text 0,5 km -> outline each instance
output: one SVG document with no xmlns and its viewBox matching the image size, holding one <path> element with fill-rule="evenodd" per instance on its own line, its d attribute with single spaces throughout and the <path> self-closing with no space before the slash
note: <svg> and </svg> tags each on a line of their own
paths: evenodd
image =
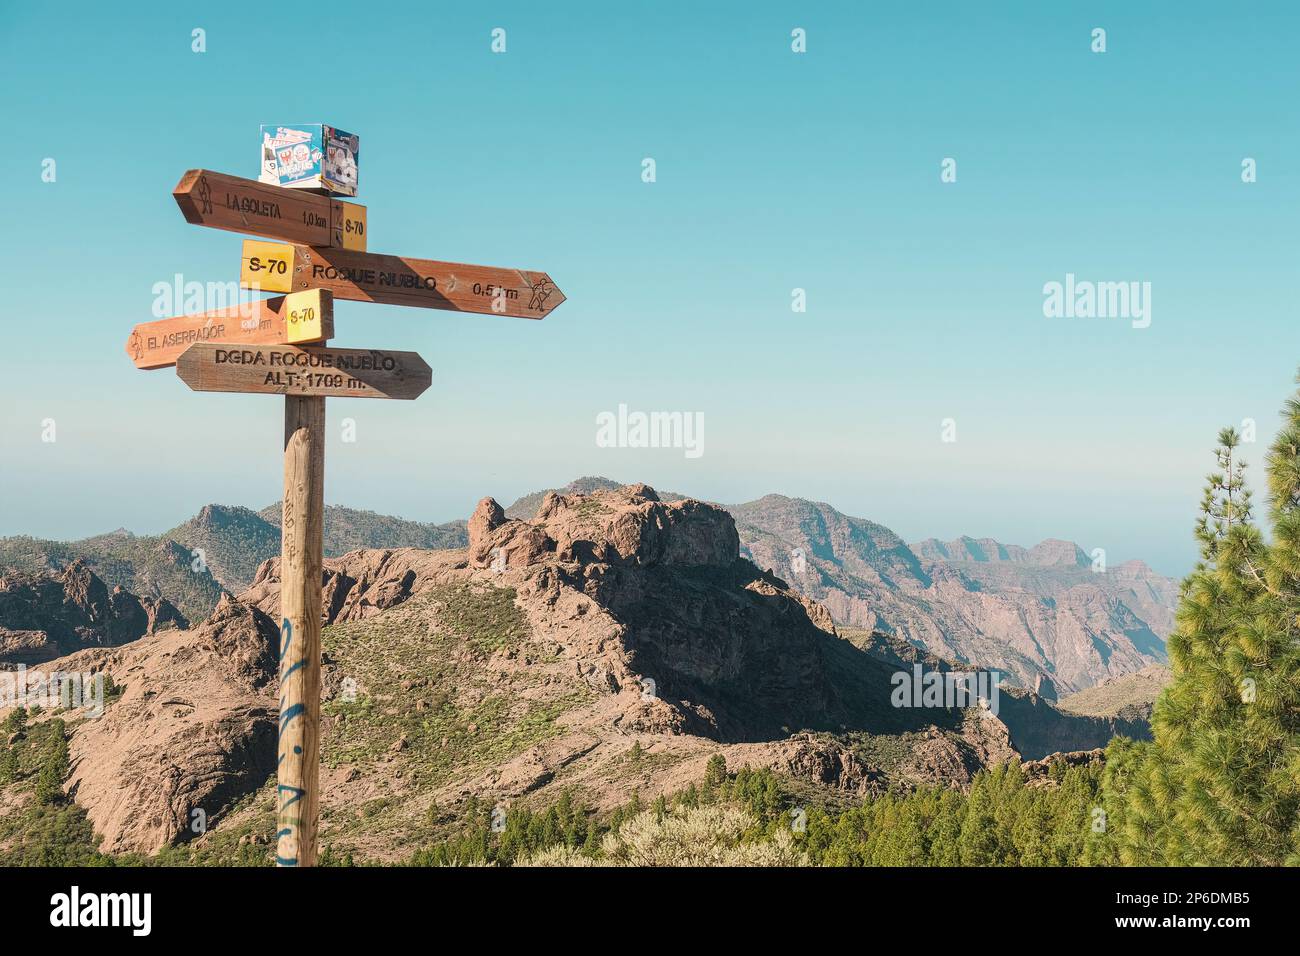
<svg viewBox="0 0 1300 956">
<path fill-rule="evenodd" d="M 519 299 L 519 294 L 518 290 L 492 284 L 484 285 L 480 283 L 473 283 L 472 290 L 475 295 L 511 299 Z"/>
</svg>

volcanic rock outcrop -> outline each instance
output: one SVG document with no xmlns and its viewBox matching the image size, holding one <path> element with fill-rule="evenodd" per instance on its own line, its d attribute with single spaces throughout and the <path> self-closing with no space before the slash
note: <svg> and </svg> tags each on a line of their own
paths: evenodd
<svg viewBox="0 0 1300 956">
<path fill-rule="evenodd" d="M 41 664 L 86 647 L 122 645 L 166 627 L 188 627 L 185 617 L 165 599 L 140 598 L 118 586 L 111 589 L 84 563 L 78 559 L 59 572 L 13 573 L 0 577 L 0 668 Z"/>
<path fill-rule="evenodd" d="M 717 505 L 735 517 L 742 556 L 782 577 L 790 586 L 826 607 L 840 627 L 897 634 L 946 658 L 999 668 L 1023 688 L 1066 694 L 1165 660 L 1164 640 L 1172 629 L 1178 585 L 1136 560 L 1108 567 L 1071 542 L 1050 538 L 1031 548 L 966 537 L 947 542 L 930 539 L 910 545 L 881 524 L 841 513 L 829 504 L 772 494 L 747 503 Z M 532 518 L 551 491 L 540 491 L 521 498 L 504 511 L 507 518 Z M 588 477 L 576 480 L 558 493 L 609 491 L 619 486 L 606 478 Z M 662 501 L 680 501 L 683 496 L 660 492 Z"/>
<path fill-rule="evenodd" d="M 277 663 L 274 650 L 279 628 L 257 609 L 225 597 L 209 620 L 192 631 L 166 631 L 113 650 L 86 650 L 57 662 L 64 671 L 107 673 L 124 692 L 100 717 L 75 722 L 69 746 L 71 773 L 66 790 L 85 810 L 96 831 L 104 836 L 104 852 L 151 852 L 192 835 L 195 810 L 215 821 L 232 802 L 260 786 L 275 769 Z"/>
<path fill-rule="evenodd" d="M 515 589 L 534 626 L 565 646 L 566 654 L 599 674 L 597 689 L 626 698 L 624 719 L 632 725 L 676 728 L 721 741 L 772 740 L 798 730 L 836 731 L 870 724 L 887 733 L 927 722 L 888 706 L 889 670 L 837 636 L 827 611 L 738 556 L 738 535 L 728 512 L 691 499 L 665 503 L 646 485 L 587 495 L 547 495 L 533 522 L 507 519 L 495 501 L 484 498 L 469 521 L 469 549 L 459 554 L 407 550 L 357 552 L 325 562 L 326 622 L 364 619 L 446 580 L 462 579 Z M 273 560 L 260 568 L 253 587 L 240 597 L 271 613 L 278 605 L 278 563 Z"/>
</svg>

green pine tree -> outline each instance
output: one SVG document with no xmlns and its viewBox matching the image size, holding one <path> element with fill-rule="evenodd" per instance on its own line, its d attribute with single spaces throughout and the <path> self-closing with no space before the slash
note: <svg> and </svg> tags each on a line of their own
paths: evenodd
<svg viewBox="0 0 1300 956">
<path fill-rule="evenodd" d="M 37 775 L 34 791 L 37 801 L 41 804 L 53 804 L 61 802 L 64 798 L 62 783 L 69 772 L 69 752 L 64 721 L 60 719 L 53 719 L 44 727 L 47 738 L 47 742 L 42 757 L 41 767 Z"/>
<path fill-rule="evenodd" d="M 21 739 L 26 734 L 28 714 L 26 708 L 20 706 L 12 710 L 7 717 L 2 728 L 3 732 Z"/>
<path fill-rule="evenodd" d="M 1153 742 L 1144 745 L 1118 741 L 1111 746 L 1105 780 L 1108 837 L 1115 838 L 1111 853 L 1090 845 L 1088 858 L 1095 863 L 1117 856 L 1123 863 L 1169 865 L 1264 865 L 1300 862 L 1300 627 L 1300 397 L 1287 401 L 1283 426 L 1266 459 L 1271 536 L 1267 539 L 1253 521 L 1251 499 L 1238 453 L 1240 438 L 1232 428 L 1220 431 L 1216 471 L 1209 476 L 1196 531 L 1202 558 L 1183 585 L 1175 630 L 1168 642 L 1173 680 L 1157 702 L 1152 718 Z"/>
<path fill-rule="evenodd" d="M 720 786 L 727 778 L 727 767 L 725 757 L 716 753 L 709 758 L 706 766 L 704 783 L 707 788 L 714 788 Z"/>
</svg>

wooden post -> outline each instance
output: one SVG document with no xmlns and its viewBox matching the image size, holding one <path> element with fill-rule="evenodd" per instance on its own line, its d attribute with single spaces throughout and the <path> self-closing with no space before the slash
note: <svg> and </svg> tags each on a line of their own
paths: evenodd
<svg viewBox="0 0 1300 956">
<path fill-rule="evenodd" d="M 316 864 L 319 798 L 322 580 L 325 397 L 285 396 L 285 444 L 281 566 L 280 703 L 279 717 L 276 862 L 282 866 L 312 866 Z"/>
</svg>

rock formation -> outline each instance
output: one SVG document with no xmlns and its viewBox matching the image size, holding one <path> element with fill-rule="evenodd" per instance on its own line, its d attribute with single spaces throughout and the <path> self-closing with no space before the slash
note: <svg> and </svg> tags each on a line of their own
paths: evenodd
<svg viewBox="0 0 1300 956">
<path fill-rule="evenodd" d="M 70 743 L 71 773 L 66 790 L 85 810 L 96 831 L 104 836 L 104 852 L 154 852 L 168 844 L 192 837 L 195 810 L 214 822 L 236 800 L 261 785 L 275 769 L 276 716 L 276 624 L 259 611 L 226 597 L 208 621 L 191 631 L 167 631 L 113 650 L 87 650 L 58 661 L 61 670 L 108 673 L 124 693 L 99 717 L 77 722 Z"/>
<path fill-rule="evenodd" d="M 946 658 L 999 668 L 1021 686 L 1032 690 L 1045 678 L 1044 690 L 1065 694 L 1166 659 L 1163 641 L 1172 628 L 1178 585 L 1135 560 L 1101 570 L 1075 543 L 1051 538 L 1029 549 L 988 539 L 926 540 L 910 546 L 882 524 L 843 514 L 827 504 L 772 494 L 748 503 L 716 506 L 734 515 L 740 540 L 740 554 L 784 579 L 791 587 L 825 606 L 840 627 L 897 634 Z M 505 510 L 508 518 L 532 519 L 551 490 L 526 495 Z M 606 478 L 586 477 L 570 483 L 560 494 L 608 491 L 619 486 Z M 682 501 L 681 495 L 660 492 L 662 501 Z"/>
<path fill-rule="evenodd" d="M 188 621 L 165 599 L 140 598 L 120 587 L 109 588 L 83 561 L 77 560 L 59 572 L 11 573 L 0 578 L 0 668 L 40 664 L 89 646 L 119 646 L 166 627 L 188 627 Z"/>
</svg>

